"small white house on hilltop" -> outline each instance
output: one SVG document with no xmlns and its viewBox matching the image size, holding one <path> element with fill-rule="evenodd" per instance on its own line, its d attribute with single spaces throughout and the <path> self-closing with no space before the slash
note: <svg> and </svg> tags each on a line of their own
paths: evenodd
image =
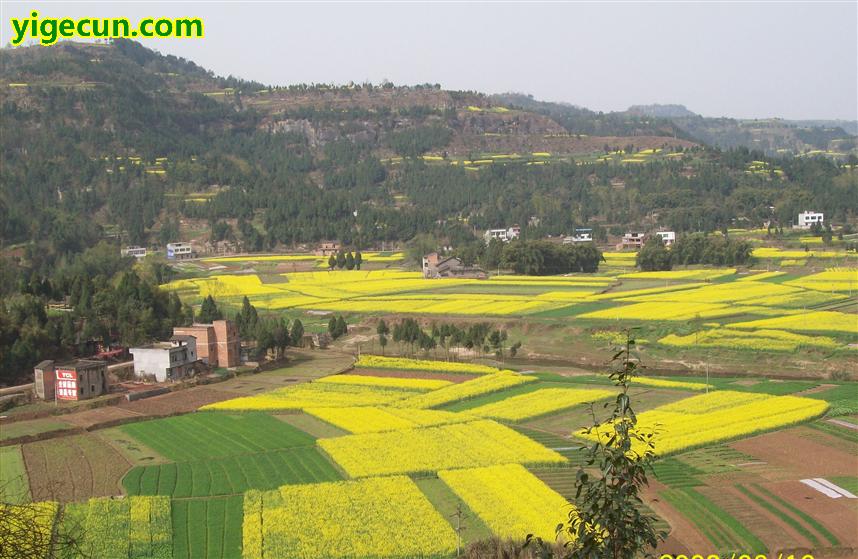
<svg viewBox="0 0 858 559">
<path fill-rule="evenodd" d="M 576 228 L 574 234 L 563 238 L 563 244 L 572 244 L 588 242 L 593 242 L 592 229 L 588 228 Z"/>
<path fill-rule="evenodd" d="M 822 225 L 824 221 L 824 214 L 820 212 L 805 211 L 798 214 L 798 219 L 797 228 L 803 229 L 807 229 L 811 228 L 813 224 L 818 224 Z"/>
<path fill-rule="evenodd" d="M 492 239 L 498 239 L 503 242 L 507 242 L 520 237 L 520 226 L 514 226 L 507 229 L 488 229 L 484 235 L 485 241 L 487 245 Z"/>
<path fill-rule="evenodd" d="M 121 256 L 132 256 L 139 259 L 144 258 L 147 254 L 147 248 L 138 246 L 129 246 L 125 248 L 121 249 Z"/>
</svg>

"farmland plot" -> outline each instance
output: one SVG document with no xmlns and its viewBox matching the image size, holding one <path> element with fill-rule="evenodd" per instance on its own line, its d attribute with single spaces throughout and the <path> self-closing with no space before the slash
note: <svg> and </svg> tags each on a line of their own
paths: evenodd
<svg viewBox="0 0 858 559">
<path fill-rule="evenodd" d="M 232 496 L 195 499 L 172 500 L 173 557 L 177 559 L 190 557 L 213 559 L 236 559 L 241 557 L 243 510 L 242 505 L 243 496 Z"/>
<path fill-rule="evenodd" d="M 62 522 L 66 533 L 82 534 L 81 551 L 87 557 L 92 557 L 170 559 L 173 555 L 173 542 L 170 500 L 165 497 L 130 497 L 125 499 L 95 498 L 85 502 L 66 505 Z"/>
<path fill-rule="evenodd" d="M 456 536 L 450 525 L 433 507 L 413 481 L 403 476 L 390 477 L 308 485 L 284 486 L 278 490 L 265 492 L 250 491 L 244 497 L 243 552 L 244 559 L 291 557 L 327 559 L 362 557 L 384 558 L 441 557 L 451 556 L 456 548 Z"/>
<path fill-rule="evenodd" d="M 123 484 L 129 495 L 169 495 L 175 498 L 198 497 L 239 494 L 249 489 L 272 489 L 283 485 L 338 480 L 340 476 L 331 464 L 313 446 L 196 461 L 145 466 L 132 469 L 123 480 Z"/>
<path fill-rule="evenodd" d="M 428 473 L 450 468 L 475 467 L 512 463 L 520 463 L 538 465 L 559 465 L 567 463 L 565 457 L 514 431 L 491 420 L 481 420 L 465 423 L 389 432 L 360 434 L 328 439 L 319 439 L 318 444 L 340 466 L 352 477 L 361 477 L 405 473 Z"/>
<path fill-rule="evenodd" d="M 822 401 L 792 396 L 777 396 L 729 391 L 719 391 L 685 399 L 638 414 L 638 430 L 655 430 L 655 452 L 661 456 L 679 451 L 803 422 L 822 415 L 828 408 L 828 404 Z M 582 431 L 576 434 L 588 439 L 613 433 L 613 425 L 603 425 L 597 434 L 584 435 Z M 633 450 L 642 451 L 642 446 L 633 444 Z"/>
<path fill-rule="evenodd" d="M 0 502 L 19 504 L 29 502 L 30 496 L 29 481 L 20 446 L 12 446 L 0 447 Z"/>
<path fill-rule="evenodd" d="M 22 446 L 23 456 L 30 476 L 32 497 L 37 501 L 47 500 L 72 501 L 81 500 L 94 496 L 116 495 L 121 489 L 120 480 L 130 466 L 129 462 L 111 446 L 92 434 L 86 434 L 31 443 Z"/>
<path fill-rule="evenodd" d="M 471 469 L 440 471 L 439 476 L 492 530 L 497 537 L 519 540 L 525 535 L 531 533 L 548 541 L 554 541 L 556 524 L 566 521 L 571 508 L 566 499 L 520 465 L 514 464 Z"/>
<path fill-rule="evenodd" d="M 211 413 L 195 413 L 186 415 L 130 424 L 121 427 L 124 431 L 165 457 L 177 461 L 188 461 L 312 445 L 315 438 L 266 414 L 253 413 L 238 415 Z"/>
</svg>

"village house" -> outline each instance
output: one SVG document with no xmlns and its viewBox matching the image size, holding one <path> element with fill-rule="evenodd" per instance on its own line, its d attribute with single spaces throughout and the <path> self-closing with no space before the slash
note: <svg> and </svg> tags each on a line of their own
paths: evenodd
<svg viewBox="0 0 858 559">
<path fill-rule="evenodd" d="M 339 252 L 341 248 L 341 244 L 336 241 L 323 241 L 319 243 L 319 244 L 314 253 L 317 256 L 324 257 L 328 257 L 331 255 L 335 255 Z"/>
<path fill-rule="evenodd" d="M 643 245 L 645 237 L 644 233 L 632 232 L 628 232 L 622 236 L 621 243 L 617 245 L 617 249 L 640 249 Z"/>
<path fill-rule="evenodd" d="M 805 211 L 798 214 L 798 219 L 796 228 L 801 229 L 810 229 L 815 224 L 823 225 L 824 221 L 824 214 L 820 212 Z"/>
<path fill-rule="evenodd" d="M 507 242 L 519 238 L 521 230 L 518 225 L 505 229 L 490 229 L 485 232 L 484 237 L 485 243 L 488 244 L 493 239 L 498 239 L 503 242 Z"/>
<path fill-rule="evenodd" d="M 147 254 L 147 250 L 145 247 L 135 246 L 129 246 L 124 248 L 120 251 L 122 256 L 132 256 L 138 259 L 144 258 Z"/>
<path fill-rule="evenodd" d="M 175 242 L 166 244 L 166 258 L 173 260 L 181 260 L 193 258 L 193 251 L 191 243 L 183 242 Z"/>
<path fill-rule="evenodd" d="M 424 278 L 432 278 L 465 277 L 470 278 L 485 279 L 487 275 L 484 270 L 476 267 L 468 267 L 458 258 L 453 256 L 443 257 L 436 252 L 432 252 L 424 256 L 422 260 L 422 270 Z"/>
<path fill-rule="evenodd" d="M 35 393 L 37 397 L 46 400 L 56 399 L 73 401 L 87 399 L 108 393 L 107 365 L 104 361 L 80 359 L 72 362 L 61 364 L 56 364 L 52 361 L 41 361 L 34 369 Z"/>
<path fill-rule="evenodd" d="M 224 320 L 218 320 L 208 324 L 196 324 L 186 327 L 174 327 L 173 336 L 191 336 L 195 338 L 196 350 L 198 358 L 212 367 L 235 367 L 239 365 L 241 357 L 240 339 L 236 325 L 232 321 Z"/>
<path fill-rule="evenodd" d="M 130 348 L 129 352 L 133 355 L 134 365 L 134 374 L 139 378 L 153 377 L 157 382 L 176 381 L 193 375 L 199 360 L 196 351 L 196 340 L 193 336 L 181 335 L 175 335 L 167 342 L 158 342 L 140 347 Z"/>
<path fill-rule="evenodd" d="M 574 234 L 563 238 L 563 244 L 574 244 L 588 242 L 593 242 L 592 229 L 588 228 L 576 228 Z"/>
</svg>

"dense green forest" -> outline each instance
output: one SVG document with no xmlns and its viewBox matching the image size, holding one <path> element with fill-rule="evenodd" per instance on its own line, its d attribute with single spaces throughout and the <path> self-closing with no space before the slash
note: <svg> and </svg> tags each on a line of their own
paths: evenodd
<svg viewBox="0 0 858 559">
<path fill-rule="evenodd" d="M 575 154 L 540 167 L 509 163 L 470 172 L 462 166 L 437 165 L 417 157 L 425 153 L 445 153 L 450 145 L 475 140 L 468 132 L 476 117 L 459 109 L 471 103 L 487 103 L 486 97 L 466 92 L 444 92 L 430 85 L 402 89 L 415 95 L 438 95 L 426 104 L 380 108 L 369 85 L 340 94 L 318 85 L 283 89 L 287 101 L 273 109 L 250 101 L 265 88 L 260 84 L 216 77 L 186 60 L 160 55 L 133 42 L 121 41 L 98 48 L 69 44 L 53 49 L 20 49 L 3 54 L 1 71 L 4 82 L 28 84 L 21 88 L 4 88 L 0 116 L 3 120 L 0 190 L 0 241 L 5 245 L 45 241 L 55 253 L 78 253 L 109 234 L 121 234 L 122 242 L 160 244 L 175 232 L 170 216 L 207 219 L 213 229 L 223 220 L 242 219 L 238 226 L 221 224 L 214 237 L 237 237 L 254 251 L 333 237 L 356 246 L 371 246 L 383 241 L 406 241 L 421 232 L 456 239 L 488 227 L 527 223 L 526 238 L 566 234 L 577 226 L 633 227 L 657 215 L 661 225 L 683 232 L 717 230 L 738 224 L 761 225 L 769 219 L 786 226 L 806 207 L 823 211 L 835 222 L 844 222 L 858 210 L 858 189 L 854 173 L 834 160 L 822 158 L 769 158 L 743 147 L 725 151 L 705 147 L 687 148 L 684 156 L 642 165 L 580 165 Z M 669 120 L 600 113 L 535 102 L 524 96 L 507 96 L 509 106 L 551 117 L 572 134 L 675 136 L 680 133 Z M 749 164 L 759 160 L 782 174 L 746 173 Z M 194 192 L 208 193 L 203 201 L 187 199 Z M 204 94 L 227 89 L 232 94 L 222 97 Z M 405 158 L 390 166 L 389 155 Z M 512 122 L 521 128 L 526 113 Z"/>
</svg>

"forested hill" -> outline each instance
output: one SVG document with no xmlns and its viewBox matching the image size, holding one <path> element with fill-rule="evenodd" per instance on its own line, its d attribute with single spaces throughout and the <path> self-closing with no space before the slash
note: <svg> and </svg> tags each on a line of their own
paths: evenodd
<svg viewBox="0 0 858 559">
<path fill-rule="evenodd" d="M 841 221 L 858 211 L 854 161 L 843 158 L 769 156 L 743 148 L 727 151 L 709 148 L 667 119 L 617 113 L 608 115 L 570 106 L 540 103 L 525 96 L 488 96 L 474 92 L 448 91 L 437 85 L 396 86 L 392 84 L 300 85 L 275 88 L 230 77 L 218 77 L 189 61 L 159 54 L 129 40 L 107 44 L 66 43 L 50 48 L 35 47 L 0 50 L 0 117 L 3 123 L 0 183 L 0 248 L 37 247 L 47 263 L 111 237 L 122 244 L 162 244 L 171 240 L 236 238 L 250 251 L 334 238 L 362 248 L 388 241 L 404 242 L 422 233 L 456 245 L 474 241 L 474 230 L 520 224 L 529 238 L 569 233 L 577 226 L 592 226 L 601 231 L 662 225 L 681 231 L 719 229 L 734 224 L 789 223 L 802 208 L 818 209 Z"/>
</svg>

